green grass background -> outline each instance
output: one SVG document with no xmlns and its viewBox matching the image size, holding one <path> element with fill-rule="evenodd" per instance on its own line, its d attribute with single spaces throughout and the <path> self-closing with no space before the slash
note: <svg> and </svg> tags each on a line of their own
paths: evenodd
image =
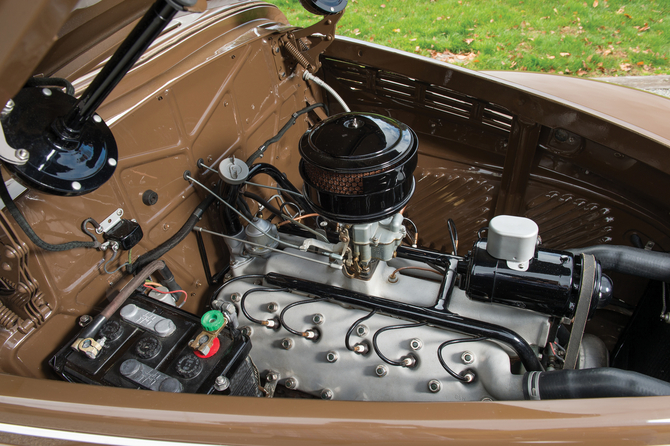
<svg viewBox="0 0 670 446">
<path fill-rule="evenodd" d="M 590 0 L 586 1 L 568 0 L 560 1 L 538 0 L 350 0 L 345 13 L 338 25 L 338 34 L 460 64 L 477 70 L 520 70 L 591 76 L 670 74 L 670 0 Z M 297 0 L 266 0 L 282 9 L 292 24 L 305 28 L 320 18 L 305 11 Z"/>
</svg>

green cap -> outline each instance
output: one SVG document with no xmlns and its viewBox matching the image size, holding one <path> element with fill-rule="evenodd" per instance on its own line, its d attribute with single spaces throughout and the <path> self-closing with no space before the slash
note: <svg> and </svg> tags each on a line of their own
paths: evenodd
<svg viewBox="0 0 670 446">
<path fill-rule="evenodd" d="M 223 315 L 220 311 L 216 310 L 210 310 L 203 315 L 201 319 L 201 323 L 204 330 L 208 331 L 213 332 L 221 328 L 225 324 L 225 319 Z"/>
</svg>

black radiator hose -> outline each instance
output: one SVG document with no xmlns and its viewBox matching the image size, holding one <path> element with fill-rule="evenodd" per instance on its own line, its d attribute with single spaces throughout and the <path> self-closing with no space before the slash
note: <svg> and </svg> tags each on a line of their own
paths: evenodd
<svg viewBox="0 0 670 446">
<path fill-rule="evenodd" d="M 609 270 L 660 281 L 670 282 L 670 254 L 646 250 L 632 247 L 608 245 L 597 245 L 589 247 L 567 250 L 574 254 L 580 254 L 582 253 L 594 255 L 601 265 L 603 270 Z"/>
<path fill-rule="evenodd" d="M 635 372 L 613 368 L 606 367 L 593 369 L 542 371 L 527 372 L 523 379 L 523 391 L 525 399 L 532 400 L 571 399 L 646 396 L 670 396 L 670 383 Z"/>
</svg>

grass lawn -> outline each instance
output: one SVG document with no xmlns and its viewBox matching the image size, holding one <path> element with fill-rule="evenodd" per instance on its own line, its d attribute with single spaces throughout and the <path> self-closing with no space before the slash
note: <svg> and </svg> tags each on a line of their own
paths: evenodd
<svg viewBox="0 0 670 446">
<path fill-rule="evenodd" d="M 338 24 L 338 34 L 372 42 L 481 70 L 524 70 L 587 76 L 670 74 L 670 0 L 513 0 L 350 0 L 344 15 Z M 266 0 L 282 9 L 292 24 L 305 28 L 319 19 L 302 9 L 298 0 Z"/>
</svg>

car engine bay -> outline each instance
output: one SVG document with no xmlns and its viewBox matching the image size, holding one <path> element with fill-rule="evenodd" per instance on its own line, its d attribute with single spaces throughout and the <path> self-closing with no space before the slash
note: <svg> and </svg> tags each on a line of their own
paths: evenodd
<svg viewBox="0 0 670 446">
<path fill-rule="evenodd" d="M 0 223 L 4 245 L 0 321 L 3 346 L 0 357 L 3 372 L 105 386 L 178 393 L 362 401 L 494 401 L 670 395 L 669 373 L 640 348 L 650 342 L 643 329 L 667 331 L 665 280 L 669 280 L 666 221 L 657 215 L 646 184 L 618 184 L 617 169 L 637 169 L 630 177 L 668 180 L 667 175 L 624 155 L 612 156 L 614 173 L 593 167 L 593 158 L 619 152 L 570 127 L 530 121 L 501 106 L 465 93 L 365 64 L 363 55 L 383 61 L 380 48 L 359 49 L 347 40 L 331 42 L 341 10 L 325 12 L 308 1 L 324 18 L 311 29 L 297 30 L 277 23 L 276 16 L 258 24 L 268 5 L 224 6 L 214 12 L 176 16 L 182 27 L 166 28 L 185 1 L 158 0 L 108 61 L 73 83 L 37 76 L 2 110 L 2 130 L 15 158 L 3 159 L 5 180 L 0 195 L 13 221 L 3 214 Z M 199 49 L 181 57 L 181 49 L 195 36 L 202 40 Z M 409 101 L 403 91 L 411 85 L 423 92 Z M 235 24 L 237 13 L 252 16 L 244 26 Z M 77 241 L 54 244 L 43 241 L 49 239 Z M 588 116 L 573 121 L 588 127 Z"/>
</svg>

